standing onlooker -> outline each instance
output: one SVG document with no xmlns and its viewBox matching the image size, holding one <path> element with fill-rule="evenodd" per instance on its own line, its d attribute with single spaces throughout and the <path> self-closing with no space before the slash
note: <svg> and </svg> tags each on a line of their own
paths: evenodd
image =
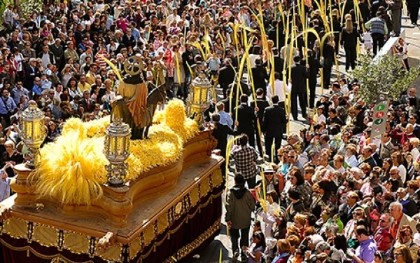
<svg viewBox="0 0 420 263">
<path fill-rule="evenodd" d="M 16 112 L 17 108 L 16 104 L 12 97 L 10 97 L 10 93 L 8 89 L 3 89 L 2 91 L 2 95 L 0 98 L 0 117 L 1 123 L 3 127 L 7 127 L 11 124 L 10 117 Z"/>
<path fill-rule="evenodd" d="M 347 251 L 348 256 L 353 259 L 353 262 L 373 262 L 375 253 L 377 250 L 377 246 L 375 242 L 369 235 L 369 233 L 365 226 L 361 225 L 359 225 L 356 229 L 356 237 L 359 243 L 359 245 L 354 253 L 351 251 Z"/>
<path fill-rule="evenodd" d="M 378 227 L 376 229 L 374 233 L 374 239 L 376 242 L 379 251 L 382 252 L 387 252 L 392 246 L 394 240 L 390 233 L 391 217 L 388 213 L 385 213 L 380 216 Z"/>
<path fill-rule="evenodd" d="M 12 5 L 8 5 L 4 11 L 3 14 L 3 24 L 9 32 L 13 30 L 14 26 L 13 11 L 13 7 Z"/>
<path fill-rule="evenodd" d="M 2 168 L 0 171 L 0 202 L 4 200 L 10 196 L 10 184 L 11 180 L 9 179 L 8 178 L 7 174 Z"/>
<path fill-rule="evenodd" d="M 393 218 L 393 221 L 391 225 L 390 232 L 392 236 L 394 239 L 398 238 L 401 227 L 407 225 L 411 228 L 412 232 L 416 232 L 416 222 L 414 219 L 407 215 L 403 213 L 403 207 L 401 203 L 397 202 L 392 202 L 389 207 L 390 209 L 390 213 Z"/>
<path fill-rule="evenodd" d="M 245 181 L 244 177 L 240 174 L 236 174 L 234 179 L 235 181 L 235 186 L 228 191 L 226 198 L 226 209 L 225 220 L 230 230 L 230 236 L 232 244 L 232 249 L 234 257 L 238 258 L 240 249 L 244 246 L 248 246 L 249 242 L 249 234 L 251 222 L 251 215 L 254 210 L 255 206 L 255 202 L 253 197 L 251 193 L 245 186 Z M 240 248 L 238 245 L 238 240 L 240 237 Z M 242 254 L 242 258 L 246 258 L 244 254 Z"/>
</svg>

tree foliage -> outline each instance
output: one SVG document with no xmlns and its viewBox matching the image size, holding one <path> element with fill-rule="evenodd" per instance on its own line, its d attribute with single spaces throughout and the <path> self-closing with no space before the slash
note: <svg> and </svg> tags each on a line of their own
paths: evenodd
<svg viewBox="0 0 420 263">
<path fill-rule="evenodd" d="M 20 12 L 20 14 L 23 18 L 28 19 L 30 15 L 31 15 L 35 12 L 37 12 L 39 14 L 42 10 L 43 1 L 41 0 L 20 0 L 20 6 L 19 6 L 21 14 Z"/>
<path fill-rule="evenodd" d="M 41 12 L 42 10 L 43 1 L 41 0 L 20 0 L 19 3 L 18 8 L 20 16 L 26 19 L 32 14 L 35 12 Z M 3 15 L 3 13 L 7 6 L 11 4 L 14 5 L 16 1 L 12 0 L 0 0 L 0 15 Z M 0 26 L 1 27 L 2 23 L 3 23 L 1 19 Z"/>
<path fill-rule="evenodd" d="M 402 92 L 406 90 L 420 75 L 420 67 L 413 67 L 407 72 L 402 66 L 402 61 L 397 57 L 390 55 L 386 55 L 378 59 L 374 60 L 367 56 L 362 56 L 359 60 L 359 65 L 353 72 L 353 77 L 358 80 L 360 87 L 357 96 L 368 104 L 375 103 L 380 92 L 387 92 L 390 99 L 395 100 L 399 98 Z"/>
</svg>

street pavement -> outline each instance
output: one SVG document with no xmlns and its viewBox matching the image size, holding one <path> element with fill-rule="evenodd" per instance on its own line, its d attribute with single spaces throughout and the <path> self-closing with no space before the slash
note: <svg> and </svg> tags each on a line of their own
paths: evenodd
<svg viewBox="0 0 420 263">
<path fill-rule="evenodd" d="M 231 243 L 228 236 L 227 237 L 226 225 L 223 219 L 225 211 L 224 208 L 224 194 L 223 197 L 223 203 L 221 204 L 223 207 L 221 233 L 206 247 L 197 253 L 193 258 L 182 262 L 201 263 L 216 263 L 220 262 L 220 253 L 222 253 L 222 258 L 221 262 L 232 262 L 232 258 Z M 409 63 L 411 67 L 420 65 L 420 26 L 412 27 L 408 18 L 403 16 L 403 28 L 405 31 L 405 39 L 408 44 Z M 342 76 L 345 72 L 345 67 L 344 60 L 345 62 L 344 50 L 340 50 L 340 54 L 338 71 L 334 72 L 332 79 Z M 290 121 L 290 132 L 299 132 L 301 129 L 309 127 L 305 123 L 298 121 Z M 414 84 L 417 89 L 418 94 L 420 94 L 420 78 Z M 231 174 L 228 185 L 233 186 L 233 178 Z M 322 92 L 320 86 L 317 89 L 318 98 Z M 303 119 L 299 113 L 299 119 Z"/>
</svg>

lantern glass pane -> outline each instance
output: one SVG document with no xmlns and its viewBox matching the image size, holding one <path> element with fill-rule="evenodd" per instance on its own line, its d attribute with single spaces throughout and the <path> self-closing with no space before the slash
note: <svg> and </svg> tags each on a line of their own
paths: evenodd
<svg viewBox="0 0 420 263">
<path fill-rule="evenodd" d="M 117 146 L 118 156 L 121 156 L 123 153 L 125 149 L 124 148 L 124 139 L 126 138 L 122 137 L 117 137 Z"/>
<path fill-rule="evenodd" d="M 206 103 L 207 101 L 207 89 L 206 87 L 202 87 L 201 90 L 201 101 L 199 102 L 203 103 Z"/>
<path fill-rule="evenodd" d="M 24 128 L 25 126 L 24 130 L 26 131 L 24 131 L 27 138 L 28 139 L 33 139 L 32 134 L 33 126 L 31 121 L 27 121 L 25 122 L 24 123 Z"/>
<path fill-rule="evenodd" d="M 130 145 L 130 141 L 129 136 L 126 136 L 125 139 L 125 151 L 128 152 L 129 152 Z"/>
<path fill-rule="evenodd" d="M 110 146 L 109 142 L 110 144 L 109 136 L 105 136 L 104 145 L 104 152 L 107 156 L 110 152 Z"/>
<path fill-rule="evenodd" d="M 117 145 L 117 141 L 115 137 L 110 137 L 110 149 L 109 151 L 110 155 L 115 155 L 116 153 Z"/>
<path fill-rule="evenodd" d="M 199 91 L 200 93 L 200 88 L 196 86 L 194 87 L 193 88 L 193 103 L 197 104 L 200 103 L 200 96 Z"/>
<path fill-rule="evenodd" d="M 33 125 L 32 138 L 35 140 L 37 140 L 41 138 L 41 130 L 42 128 L 39 120 L 34 120 L 32 125 Z"/>
</svg>

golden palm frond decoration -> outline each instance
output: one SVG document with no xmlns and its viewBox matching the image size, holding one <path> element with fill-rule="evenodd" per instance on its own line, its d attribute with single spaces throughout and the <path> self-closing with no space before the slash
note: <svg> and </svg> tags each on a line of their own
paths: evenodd
<svg viewBox="0 0 420 263">
<path fill-rule="evenodd" d="M 39 196 L 53 198 L 63 204 L 82 205 L 91 205 L 94 200 L 101 197 L 102 193 L 101 185 L 107 182 L 105 167 L 108 162 L 103 152 L 105 131 L 110 121 L 108 116 L 101 119 L 83 123 L 80 119 L 72 118 L 65 123 L 62 133 L 55 142 L 47 144 L 41 149 L 41 159 L 40 164 L 34 172 L 32 177 L 36 192 Z M 183 143 L 192 138 L 199 131 L 197 122 L 186 117 L 183 101 L 174 100 L 169 103 L 164 111 L 159 114 L 159 124 L 153 125 L 150 129 L 148 140 L 137 140 L 131 141 L 130 156 L 127 160 L 128 166 L 127 180 L 136 180 L 144 172 L 158 166 L 164 166 L 172 163 L 179 159 L 183 150 Z"/>
</svg>

